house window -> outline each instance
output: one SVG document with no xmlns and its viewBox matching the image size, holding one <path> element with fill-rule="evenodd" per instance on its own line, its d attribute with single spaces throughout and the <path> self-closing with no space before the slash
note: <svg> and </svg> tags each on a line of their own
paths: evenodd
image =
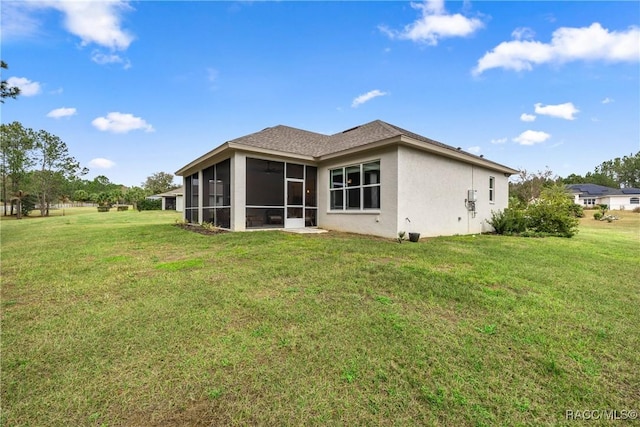
<svg viewBox="0 0 640 427">
<path fill-rule="evenodd" d="M 631 197 L 630 200 L 630 204 L 640 204 L 640 198 L 638 197 Z"/>
<path fill-rule="evenodd" d="M 198 173 L 193 174 L 193 175 L 186 177 L 185 182 L 186 197 L 185 204 L 185 216 L 186 220 L 192 223 L 198 223 L 199 191 L 199 182 Z"/>
<path fill-rule="evenodd" d="M 380 161 L 366 163 L 338 168 L 330 170 L 330 210 L 347 210 L 354 211 L 363 210 L 380 209 Z"/>
<path fill-rule="evenodd" d="M 495 177 L 489 177 L 489 201 L 490 203 L 494 203 L 495 201 Z"/>
<path fill-rule="evenodd" d="M 596 199 L 594 198 L 585 198 L 587 199 L 583 199 L 583 204 L 588 207 L 596 206 L 595 205 Z"/>
</svg>

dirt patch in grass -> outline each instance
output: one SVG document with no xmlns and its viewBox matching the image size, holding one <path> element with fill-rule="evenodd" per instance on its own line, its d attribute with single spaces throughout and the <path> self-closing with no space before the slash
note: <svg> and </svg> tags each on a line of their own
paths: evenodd
<svg viewBox="0 0 640 427">
<path fill-rule="evenodd" d="M 205 235 L 213 235 L 227 233 L 230 231 L 219 228 L 205 228 L 198 224 L 185 223 L 187 224 L 177 223 L 179 224 L 175 224 L 176 227 L 193 232 Z"/>
<path fill-rule="evenodd" d="M 198 426 L 229 425 L 231 420 L 220 410 L 219 406 L 206 399 L 202 399 L 194 402 L 186 408 L 181 408 L 177 409 L 173 412 L 151 414 L 147 411 L 142 411 L 134 414 L 128 417 L 126 424 L 130 426 L 168 427 L 179 426 Z"/>
</svg>

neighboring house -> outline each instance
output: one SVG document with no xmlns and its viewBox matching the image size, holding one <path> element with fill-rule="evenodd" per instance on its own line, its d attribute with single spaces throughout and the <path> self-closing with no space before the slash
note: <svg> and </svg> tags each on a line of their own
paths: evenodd
<svg viewBox="0 0 640 427">
<path fill-rule="evenodd" d="M 167 192 L 154 195 L 145 198 L 155 200 L 161 199 L 162 206 L 161 209 L 164 210 L 175 210 L 181 213 L 184 209 L 184 188 L 178 188 Z"/>
<path fill-rule="evenodd" d="M 616 210 L 633 209 L 640 206 L 640 189 L 636 188 L 612 188 L 595 184 L 571 184 L 566 187 L 574 196 L 575 203 L 587 208 L 591 208 L 601 204 L 606 204 L 610 210 Z"/>
<path fill-rule="evenodd" d="M 162 193 L 158 195 L 162 198 L 162 210 L 175 210 L 179 212 L 183 212 L 184 208 L 184 199 L 183 195 L 185 190 L 182 187 L 177 189 Z"/>
<path fill-rule="evenodd" d="M 399 231 L 418 232 L 425 236 L 468 234 L 492 230 L 486 222 L 492 212 L 506 208 L 508 204 L 508 179 L 516 170 L 413 133 L 382 121 L 377 120 L 333 135 L 326 135 L 280 125 L 226 142 L 181 168 L 175 174 L 184 177 L 185 201 L 184 219 L 194 223 L 211 222 L 221 227 L 238 231 L 249 229 L 314 227 L 395 238 Z"/>
</svg>

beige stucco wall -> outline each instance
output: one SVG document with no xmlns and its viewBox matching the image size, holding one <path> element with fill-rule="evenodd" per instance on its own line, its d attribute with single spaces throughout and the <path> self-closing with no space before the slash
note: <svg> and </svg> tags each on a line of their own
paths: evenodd
<svg viewBox="0 0 640 427">
<path fill-rule="evenodd" d="M 508 204 L 508 178 L 502 173 L 459 161 L 401 146 L 398 150 L 398 209 L 397 214 L 398 230 L 421 233 L 421 237 L 430 236 L 478 233 L 492 229 L 485 221 L 491 217 L 491 211 L 503 210 Z M 465 205 L 469 190 L 477 190 L 476 215 Z M 489 176 L 495 177 L 495 194 L 494 203 L 489 202 Z"/>
<path fill-rule="evenodd" d="M 246 203 L 246 154 L 243 152 L 235 152 L 231 159 L 231 220 L 230 229 L 236 231 L 244 231 L 246 228 L 246 211 L 245 207 Z"/>
<path fill-rule="evenodd" d="M 318 165 L 318 226 L 325 229 L 389 237 L 395 237 L 397 228 L 397 218 L 396 213 L 398 200 L 397 195 L 397 152 L 395 147 L 384 150 L 374 151 L 365 154 L 332 160 L 325 161 Z M 331 211 L 329 197 L 329 169 L 380 160 L 380 183 L 381 209 L 374 211 Z"/>
<path fill-rule="evenodd" d="M 491 217 L 491 211 L 503 210 L 508 204 L 508 178 L 502 173 L 405 146 L 393 146 L 323 161 L 318 164 L 318 214 L 317 221 L 320 228 L 393 238 L 397 237 L 398 231 L 419 232 L 424 237 L 431 236 L 478 233 L 492 229 L 485 221 Z M 372 211 L 331 211 L 329 203 L 329 169 L 369 162 L 377 160 L 381 162 L 380 179 L 381 210 Z M 252 157 L 307 164 L 313 163 L 296 159 L 288 159 L 267 154 L 247 153 L 240 150 L 235 150 L 208 160 L 190 170 L 189 174 L 198 171 L 202 184 L 202 169 L 231 156 L 231 231 L 245 231 L 246 183 L 246 157 Z M 465 207 L 465 200 L 469 189 L 477 189 L 476 215 Z M 495 177 L 495 203 L 489 203 L 489 176 Z M 202 201 L 203 184 L 199 190 Z M 202 218 L 201 206 L 198 218 Z"/>
</svg>

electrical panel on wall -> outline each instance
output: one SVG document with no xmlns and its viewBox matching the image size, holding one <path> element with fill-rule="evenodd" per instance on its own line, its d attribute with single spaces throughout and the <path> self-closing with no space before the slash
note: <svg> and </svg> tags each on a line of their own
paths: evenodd
<svg viewBox="0 0 640 427">
<path fill-rule="evenodd" d="M 477 201 L 477 190 L 468 190 L 468 194 L 467 199 L 469 202 L 473 202 Z"/>
</svg>

